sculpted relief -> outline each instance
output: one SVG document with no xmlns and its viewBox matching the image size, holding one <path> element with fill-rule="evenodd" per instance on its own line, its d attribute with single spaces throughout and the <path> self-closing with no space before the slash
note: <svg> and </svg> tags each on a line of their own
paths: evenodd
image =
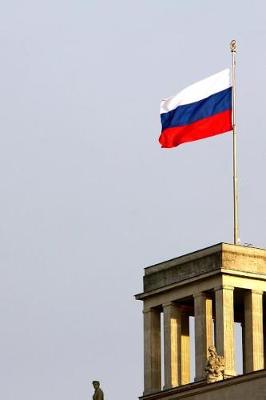
<svg viewBox="0 0 266 400">
<path fill-rule="evenodd" d="M 218 355 L 215 346 L 211 346 L 207 349 L 210 355 L 208 358 L 205 370 L 206 372 L 207 383 L 211 383 L 223 380 L 224 378 L 225 363 L 224 358 L 223 356 Z"/>
</svg>

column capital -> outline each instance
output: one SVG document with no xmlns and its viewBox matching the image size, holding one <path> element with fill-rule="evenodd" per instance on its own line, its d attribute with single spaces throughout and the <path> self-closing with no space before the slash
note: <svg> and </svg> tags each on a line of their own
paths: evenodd
<svg viewBox="0 0 266 400">
<path fill-rule="evenodd" d="M 204 298 L 208 299 L 212 297 L 207 293 L 204 291 L 199 292 L 193 293 L 193 297 L 194 299 L 199 298 Z"/>
<path fill-rule="evenodd" d="M 262 290 L 252 289 L 251 290 L 252 294 L 263 295 L 264 292 Z"/>
<path fill-rule="evenodd" d="M 193 298 L 201 297 L 206 296 L 206 293 L 202 291 L 203 292 L 199 292 L 193 293 Z"/>
<path fill-rule="evenodd" d="M 151 312 L 157 309 L 150 307 L 146 308 L 146 307 L 142 310 L 143 314 L 145 314 Z"/>
<path fill-rule="evenodd" d="M 170 302 L 164 303 L 162 305 L 163 308 L 166 308 L 172 306 L 177 306 L 177 304 L 175 302 L 171 301 Z"/>
<path fill-rule="evenodd" d="M 234 286 L 228 285 L 221 285 L 214 288 L 215 293 L 216 292 L 221 290 L 225 290 L 232 291 L 234 290 Z"/>
</svg>

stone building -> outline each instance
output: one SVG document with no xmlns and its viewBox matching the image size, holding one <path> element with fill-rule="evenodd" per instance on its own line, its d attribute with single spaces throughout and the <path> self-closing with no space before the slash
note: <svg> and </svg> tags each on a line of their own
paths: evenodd
<svg viewBox="0 0 266 400">
<path fill-rule="evenodd" d="M 167 261 L 145 268 L 143 293 L 137 294 L 136 299 L 143 301 L 144 331 L 144 392 L 140 399 L 147 400 L 176 400 L 180 399 L 195 400 L 224 400 L 239 399 L 266 400 L 266 394 L 266 343 L 263 339 L 266 331 L 266 250 L 250 247 L 222 243 Z M 223 356 L 224 363 L 222 380 L 207 384 L 206 368 L 209 346 L 215 346 L 219 355 Z M 236 374 L 236 348 L 242 352 L 243 363 L 240 376 Z M 195 359 L 190 355 L 191 339 L 190 335 L 191 322 L 194 322 L 195 346 Z M 236 324 L 242 329 L 240 344 L 235 342 L 234 328 Z M 191 362 L 195 367 L 195 377 L 191 375 Z"/>
</svg>

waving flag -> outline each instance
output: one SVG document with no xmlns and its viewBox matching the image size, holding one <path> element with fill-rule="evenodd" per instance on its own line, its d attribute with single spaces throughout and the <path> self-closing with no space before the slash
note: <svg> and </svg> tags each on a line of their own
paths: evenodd
<svg viewBox="0 0 266 400">
<path fill-rule="evenodd" d="M 167 148 L 175 147 L 183 143 L 194 141 L 216 135 L 232 130 L 232 88 L 229 68 L 196 83 L 186 88 L 174 96 L 161 101 L 161 107 L 160 111 L 161 117 L 162 129 L 159 141 L 162 147 Z"/>
</svg>

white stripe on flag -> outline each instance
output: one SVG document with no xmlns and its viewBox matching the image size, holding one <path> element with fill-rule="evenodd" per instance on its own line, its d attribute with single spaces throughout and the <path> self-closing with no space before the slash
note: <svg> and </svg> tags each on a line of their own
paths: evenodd
<svg viewBox="0 0 266 400">
<path fill-rule="evenodd" d="M 231 83 L 230 69 L 228 68 L 207 78 L 206 78 L 191 85 L 184 89 L 176 95 L 168 98 L 161 101 L 160 113 L 166 113 L 176 108 L 181 105 L 189 104 L 206 98 L 210 96 L 223 90 L 227 89 L 232 86 Z"/>
</svg>

